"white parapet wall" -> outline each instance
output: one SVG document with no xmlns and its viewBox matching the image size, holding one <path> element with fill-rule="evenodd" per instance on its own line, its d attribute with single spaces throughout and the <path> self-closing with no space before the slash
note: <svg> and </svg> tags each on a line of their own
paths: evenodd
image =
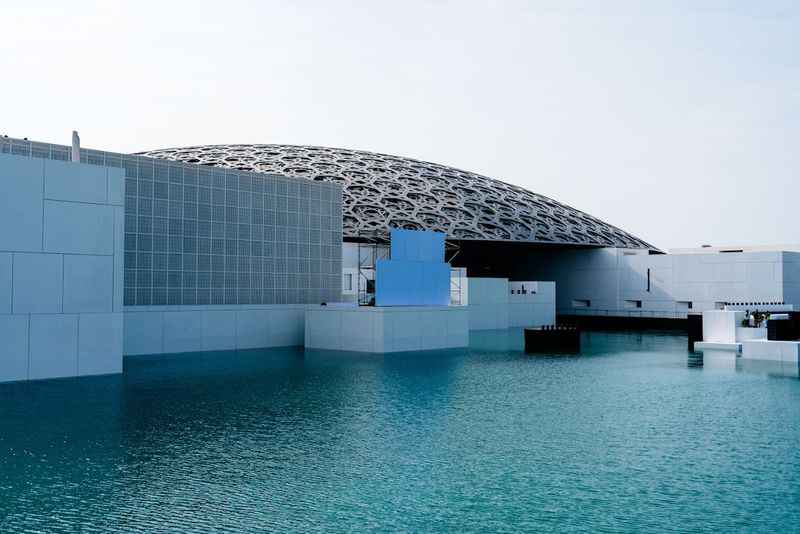
<svg viewBox="0 0 800 534">
<path fill-rule="evenodd" d="M 685 319 L 689 313 L 720 309 L 727 303 L 783 303 L 797 307 L 800 303 L 800 253 L 782 250 L 693 254 L 651 254 L 646 250 L 605 248 L 555 250 L 536 250 L 516 257 L 510 277 L 555 281 L 558 289 L 557 300 L 558 313 L 593 316 L 646 317 Z M 769 309 L 763 304 L 750 304 L 740 310 Z"/>
<path fill-rule="evenodd" d="M 766 360 L 786 362 L 796 366 L 800 364 L 800 342 L 794 341 L 747 340 L 742 342 L 742 358 L 754 360 Z"/>
<path fill-rule="evenodd" d="M 469 312 L 469 330 L 505 329 L 509 327 L 509 284 L 507 278 L 489 278 L 467 277 L 468 297 L 467 308 Z"/>
<path fill-rule="evenodd" d="M 123 272 L 124 178 L 122 169 L 0 153 L 0 382 L 117 373 L 122 372 L 123 321 Z"/>
<path fill-rule="evenodd" d="M 556 290 L 555 282 L 539 281 L 509 282 L 507 278 L 492 278 L 471 277 L 467 279 L 467 307 L 469 311 L 469 320 L 470 330 L 481 330 L 504 329 L 511 327 L 529 327 L 555 324 Z"/>
<path fill-rule="evenodd" d="M 469 344 L 467 308 L 462 306 L 426 307 L 411 306 L 395 307 L 359 307 L 313 306 L 305 311 L 305 349 L 316 349 L 379 353 L 432 350 L 465 347 Z"/>
<path fill-rule="evenodd" d="M 556 301 L 556 291 L 555 282 L 545 281 L 529 281 L 527 282 L 509 282 L 508 287 L 509 327 L 533 327 L 547 325 L 554 325 L 556 321 L 555 311 Z"/>
<path fill-rule="evenodd" d="M 173 306 L 129 307 L 124 310 L 125 323 L 124 352 L 125 356 L 193 352 L 251 349 L 303 345 L 304 321 L 306 304 L 291 305 L 259 305 Z"/>
</svg>

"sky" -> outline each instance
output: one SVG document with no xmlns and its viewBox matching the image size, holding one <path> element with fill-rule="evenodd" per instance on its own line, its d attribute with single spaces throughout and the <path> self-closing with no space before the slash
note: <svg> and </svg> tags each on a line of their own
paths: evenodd
<svg viewBox="0 0 800 534">
<path fill-rule="evenodd" d="M 53 2 L 30 0 L 2 6 L 0 67 L 0 134 L 69 145 L 72 129 L 80 131 L 83 146 L 121 152 L 217 143 L 284 143 L 343 147 L 407 156 L 476 172 L 527 188 L 594 215 L 664 249 L 677 247 L 800 243 L 797 215 L 800 196 L 800 6 L 797 2 L 674 1 L 610 2 L 528 1 L 220 1 Z"/>
</svg>

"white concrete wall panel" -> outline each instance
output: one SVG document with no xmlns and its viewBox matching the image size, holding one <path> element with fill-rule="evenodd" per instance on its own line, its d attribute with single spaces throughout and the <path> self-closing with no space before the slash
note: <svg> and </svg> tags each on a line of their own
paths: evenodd
<svg viewBox="0 0 800 534">
<path fill-rule="evenodd" d="M 539 281 L 538 284 L 537 294 L 541 302 L 548 303 L 556 303 L 556 283 L 552 281 Z"/>
<path fill-rule="evenodd" d="M 467 281 L 469 295 L 467 308 L 468 310 L 469 330 L 490 330 L 524 326 L 536 326 L 555 323 L 556 283 L 551 281 L 520 281 L 510 282 L 505 278 L 491 278 L 469 277 Z M 524 285 L 526 294 L 517 293 Z"/>
<path fill-rule="evenodd" d="M 158 352 L 165 353 L 178 353 L 199 351 L 203 350 L 203 311 L 179 311 L 173 312 L 167 311 L 162 314 L 163 324 L 163 343 Z"/>
<path fill-rule="evenodd" d="M 203 350 L 232 350 L 236 349 L 236 310 L 209 311 L 202 312 L 202 344 Z"/>
<path fill-rule="evenodd" d="M 507 278 L 492 278 L 468 277 L 467 281 L 470 305 L 497 304 L 503 304 L 508 302 L 509 287 Z"/>
<path fill-rule="evenodd" d="M 791 283 L 795 284 L 800 283 L 800 253 L 792 252 L 784 252 L 782 256 L 782 271 L 783 281 L 786 283 Z"/>
<path fill-rule="evenodd" d="M 12 312 L 13 276 L 13 257 L 11 253 L 0 253 L 0 314 L 9 314 Z"/>
<path fill-rule="evenodd" d="M 768 331 L 766 327 L 762 327 L 756 328 L 737 326 L 736 331 L 736 342 L 742 342 L 746 340 L 754 340 L 761 339 L 766 340 L 768 337 Z"/>
<path fill-rule="evenodd" d="M 435 312 L 421 312 L 419 315 L 420 327 L 422 338 L 421 345 L 427 350 L 442 349 L 448 347 L 447 324 L 447 315 Z"/>
<path fill-rule="evenodd" d="M 107 203 L 107 169 L 101 166 L 46 159 L 44 163 L 45 167 L 45 199 L 102 204 Z"/>
<path fill-rule="evenodd" d="M 555 324 L 556 289 L 554 281 L 516 281 L 509 282 L 508 327 L 529 327 Z M 519 293 L 523 286 L 527 289 L 525 294 Z"/>
<path fill-rule="evenodd" d="M 742 342 L 742 359 L 781 361 L 792 365 L 796 368 L 800 363 L 800 342 L 790 341 L 747 340 Z"/>
<path fill-rule="evenodd" d="M 4 154 L 0 154 L 0 250 L 9 251 L 42 251 L 42 222 L 44 165 L 43 160 Z"/>
<path fill-rule="evenodd" d="M 393 352 L 412 351 L 422 350 L 421 327 L 422 327 L 420 317 L 418 313 L 390 313 L 384 315 L 384 322 L 390 324 L 392 333 L 391 339 Z"/>
<path fill-rule="evenodd" d="M 114 251 L 114 207 L 105 205 L 72 203 L 46 200 L 44 204 L 44 249 L 49 252 L 102 255 L 112 255 Z"/>
<path fill-rule="evenodd" d="M 343 350 L 363 352 L 374 352 L 381 349 L 376 345 L 377 341 L 374 335 L 375 331 L 375 323 L 380 321 L 381 317 L 377 314 L 355 312 L 346 314 L 328 314 L 335 317 L 326 317 L 318 316 L 323 322 L 323 337 L 330 341 L 337 350 Z"/>
<path fill-rule="evenodd" d="M 714 282 L 745 282 L 746 276 L 747 265 L 739 262 L 732 262 L 730 263 L 717 263 L 712 265 L 712 270 Z M 770 279 L 772 276 L 770 272 Z"/>
<path fill-rule="evenodd" d="M 62 312 L 63 278 L 63 256 L 55 254 L 33 253 L 15 253 L 13 259 L 13 314 L 53 314 Z"/>
<path fill-rule="evenodd" d="M 236 345 L 238 349 L 251 349 L 268 347 L 271 345 L 270 340 L 270 310 L 240 310 L 236 312 Z"/>
<path fill-rule="evenodd" d="M 1 317 L 0 380 L 38 379 L 117 372 L 121 372 L 123 343 L 122 292 L 123 256 L 122 252 L 124 183 L 122 169 L 110 169 L 98 166 L 16 156 L 0 155 L 0 275 L 0 314 L 10 314 Z M 117 287 L 120 304 L 116 315 L 112 314 Z M 114 210 L 120 213 L 120 224 L 115 227 Z"/>
<path fill-rule="evenodd" d="M 124 209 L 121 205 L 113 207 L 114 217 L 114 246 L 113 263 L 114 267 L 113 310 L 115 312 L 122 312 L 124 299 L 123 294 L 124 288 L 123 284 L 124 260 Z"/>
<path fill-rule="evenodd" d="M 158 354 L 163 352 L 164 323 L 163 318 L 163 312 L 153 311 L 143 312 L 124 312 L 124 337 L 123 354 L 128 355 Z"/>
<path fill-rule="evenodd" d="M 454 313 L 450 313 L 446 316 L 447 328 L 447 347 L 464 347 L 469 345 L 469 319 L 467 310 L 463 309 Z"/>
<path fill-rule="evenodd" d="M 304 345 L 305 305 L 273 305 L 235 306 L 225 309 L 215 306 L 155 306 L 130 308 L 125 311 L 125 332 L 124 355 L 136 355 L 217 350 L 231 350 Z"/>
<path fill-rule="evenodd" d="M 30 315 L 30 336 L 29 379 L 39 379 L 78 376 L 78 315 L 56 314 L 58 315 Z"/>
<path fill-rule="evenodd" d="M 785 303 L 793 303 L 796 310 L 800 310 L 800 253 L 790 252 L 784 252 L 782 262 L 782 276 L 784 299 Z"/>
<path fill-rule="evenodd" d="M 703 341 L 715 343 L 737 343 L 736 330 L 741 324 L 744 317 L 744 312 L 732 311 L 710 310 L 702 313 L 703 321 Z"/>
<path fill-rule="evenodd" d="M 685 317 L 688 310 L 685 302 L 692 302 L 692 312 L 715 308 L 715 303 L 745 301 L 765 302 L 780 301 L 800 303 L 800 281 L 793 285 L 784 281 L 783 271 L 792 269 L 785 255 L 793 254 L 800 258 L 798 253 L 765 252 L 658 255 L 619 249 L 550 252 L 534 252 L 524 261 L 520 261 L 517 276 L 555 280 L 558 286 L 557 307 L 559 313 L 594 315 L 620 315 L 650 317 Z M 635 310 L 625 306 L 625 300 L 642 300 L 642 307 Z M 590 300 L 590 308 L 577 308 L 572 305 L 574 300 Z M 650 269 L 650 291 L 646 291 L 647 269 Z"/>
<path fill-rule="evenodd" d="M 113 256 L 64 255 L 64 292 L 63 313 L 108 312 L 113 312 L 114 266 Z"/>
<path fill-rule="evenodd" d="M 78 376 L 122 373 L 123 326 L 123 313 L 92 313 L 80 315 L 78 321 Z"/>
<path fill-rule="evenodd" d="M 341 350 L 342 342 L 342 315 L 319 310 L 307 310 L 305 325 L 305 347 L 310 348 L 329 347 L 333 350 Z"/>
<path fill-rule="evenodd" d="M 29 321 L 29 315 L 0 315 L 0 342 L 2 346 L 0 353 L 0 382 L 23 380 L 28 379 L 28 349 L 29 335 L 28 331 Z"/>
<path fill-rule="evenodd" d="M 493 278 L 467 277 L 468 295 L 467 307 L 468 311 L 468 329 L 473 330 L 502 329 L 508 328 L 509 322 L 509 284 L 507 278 Z"/>
<path fill-rule="evenodd" d="M 509 327 L 509 319 L 510 307 L 508 303 L 503 304 L 496 304 L 474 305 L 471 304 L 467 306 L 468 312 L 469 330 L 505 329 Z"/>
<path fill-rule="evenodd" d="M 294 346 L 303 345 L 304 339 L 304 328 L 305 314 L 304 307 L 296 307 L 288 306 L 286 307 L 277 307 L 270 309 L 270 321 L 269 325 L 270 337 L 270 344 L 267 346 Z"/>
<path fill-rule="evenodd" d="M 468 311 L 462 307 L 414 307 L 410 308 L 337 308 L 317 309 L 311 308 L 306 311 L 305 332 L 305 348 L 381 353 L 444 349 L 468 346 Z"/>
<path fill-rule="evenodd" d="M 509 303 L 509 308 L 508 327 L 531 327 L 555 324 L 555 304 L 535 303 Z"/>
<path fill-rule="evenodd" d="M 552 325 L 556 324 L 556 313 L 555 302 L 551 303 L 538 303 L 534 304 L 535 308 L 534 313 L 534 317 L 537 325 Z"/>
</svg>

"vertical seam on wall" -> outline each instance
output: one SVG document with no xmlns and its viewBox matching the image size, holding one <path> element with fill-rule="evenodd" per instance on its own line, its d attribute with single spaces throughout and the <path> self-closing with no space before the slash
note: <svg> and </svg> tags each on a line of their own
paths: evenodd
<svg viewBox="0 0 800 534">
<path fill-rule="evenodd" d="M 11 287 L 11 292 L 10 313 L 13 314 L 14 312 L 14 298 L 15 294 L 14 285 L 14 273 L 15 253 L 10 253 L 11 265 L 11 281 L 10 279 Z"/>
<path fill-rule="evenodd" d="M 111 311 L 113 314 L 116 310 L 115 306 L 116 302 L 116 287 L 117 283 L 116 264 L 116 252 L 117 244 L 116 246 L 117 224 L 117 209 L 112 208 L 113 219 L 112 222 L 112 306 Z"/>
<path fill-rule="evenodd" d="M 80 376 L 79 372 L 80 366 L 80 349 L 79 351 L 80 343 L 80 330 L 81 314 L 77 314 L 77 324 L 76 347 L 76 363 L 75 376 Z"/>
<path fill-rule="evenodd" d="M 116 302 L 116 286 L 117 282 L 116 267 L 116 257 L 115 253 L 112 257 L 112 306 L 111 311 L 113 314 L 116 310 L 115 306 Z"/>
<path fill-rule="evenodd" d="M 164 353 L 165 351 L 165 317 L 164 312 L 159 313 L 160 317 L 161 337 L 160 344 L 161 348 L 161 352 Z"/>
<path fill-rule="evenodd" d="M 45 162 L 43 158 L 42 163 L 42 169 L 41 178 L 42 184 L 41 188 L 42 192 L 42 223 L 41 250 L 44 251 L 45 249 L 44 245 L 45 243 Z"/>
<path fill-rule="evenodd" d="M 31 344 L 31 314 L 28 314 L 28 326 L 27 330 L 28 335 L 27 352 L 27 364 L 26 379 L 30 380 L 30 366 Z"/>
<path fill-rule="evenodd" d="M 616 297 L 615 308 L 620 309 L 622 304 L 621 299 L 622 296 L 621 287 L 620 271 L 621 267 L 621 251 L 617 248 L 615 258 L 616 271 L 615 280 L 615 289 Z"/>
<path fill-rule="evenodd" d="M 64 313 L 65 288 L 65 255 L 63 254 L 59 256 L 61 256 L 62 264 L 62 278 L 61 282 L 62 282 L 61 305 L 60 313 Z"/>
</svg>

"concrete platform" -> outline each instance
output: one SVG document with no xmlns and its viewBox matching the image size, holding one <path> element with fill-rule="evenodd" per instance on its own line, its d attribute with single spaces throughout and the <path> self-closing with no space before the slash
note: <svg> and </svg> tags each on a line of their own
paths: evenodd
<svg viewBox="0 0 800 534">
<path fill-rule="evenodd" d="M 751 340 L 742 342 L 742 359 L 765 360 L 788 362 L 796 365 L 800 364 L 800 342 L 794 341 L 778 341 L 756 340 Z"/>
<path fill-rule="evenodd" d="M 305 348 L 378 353 L 431 350 L 464 347 L 469 345 L 469 312 L 465 306 L 348 307 L 317 306 L 308 308 L 305 313 Z"/>
</svg>

